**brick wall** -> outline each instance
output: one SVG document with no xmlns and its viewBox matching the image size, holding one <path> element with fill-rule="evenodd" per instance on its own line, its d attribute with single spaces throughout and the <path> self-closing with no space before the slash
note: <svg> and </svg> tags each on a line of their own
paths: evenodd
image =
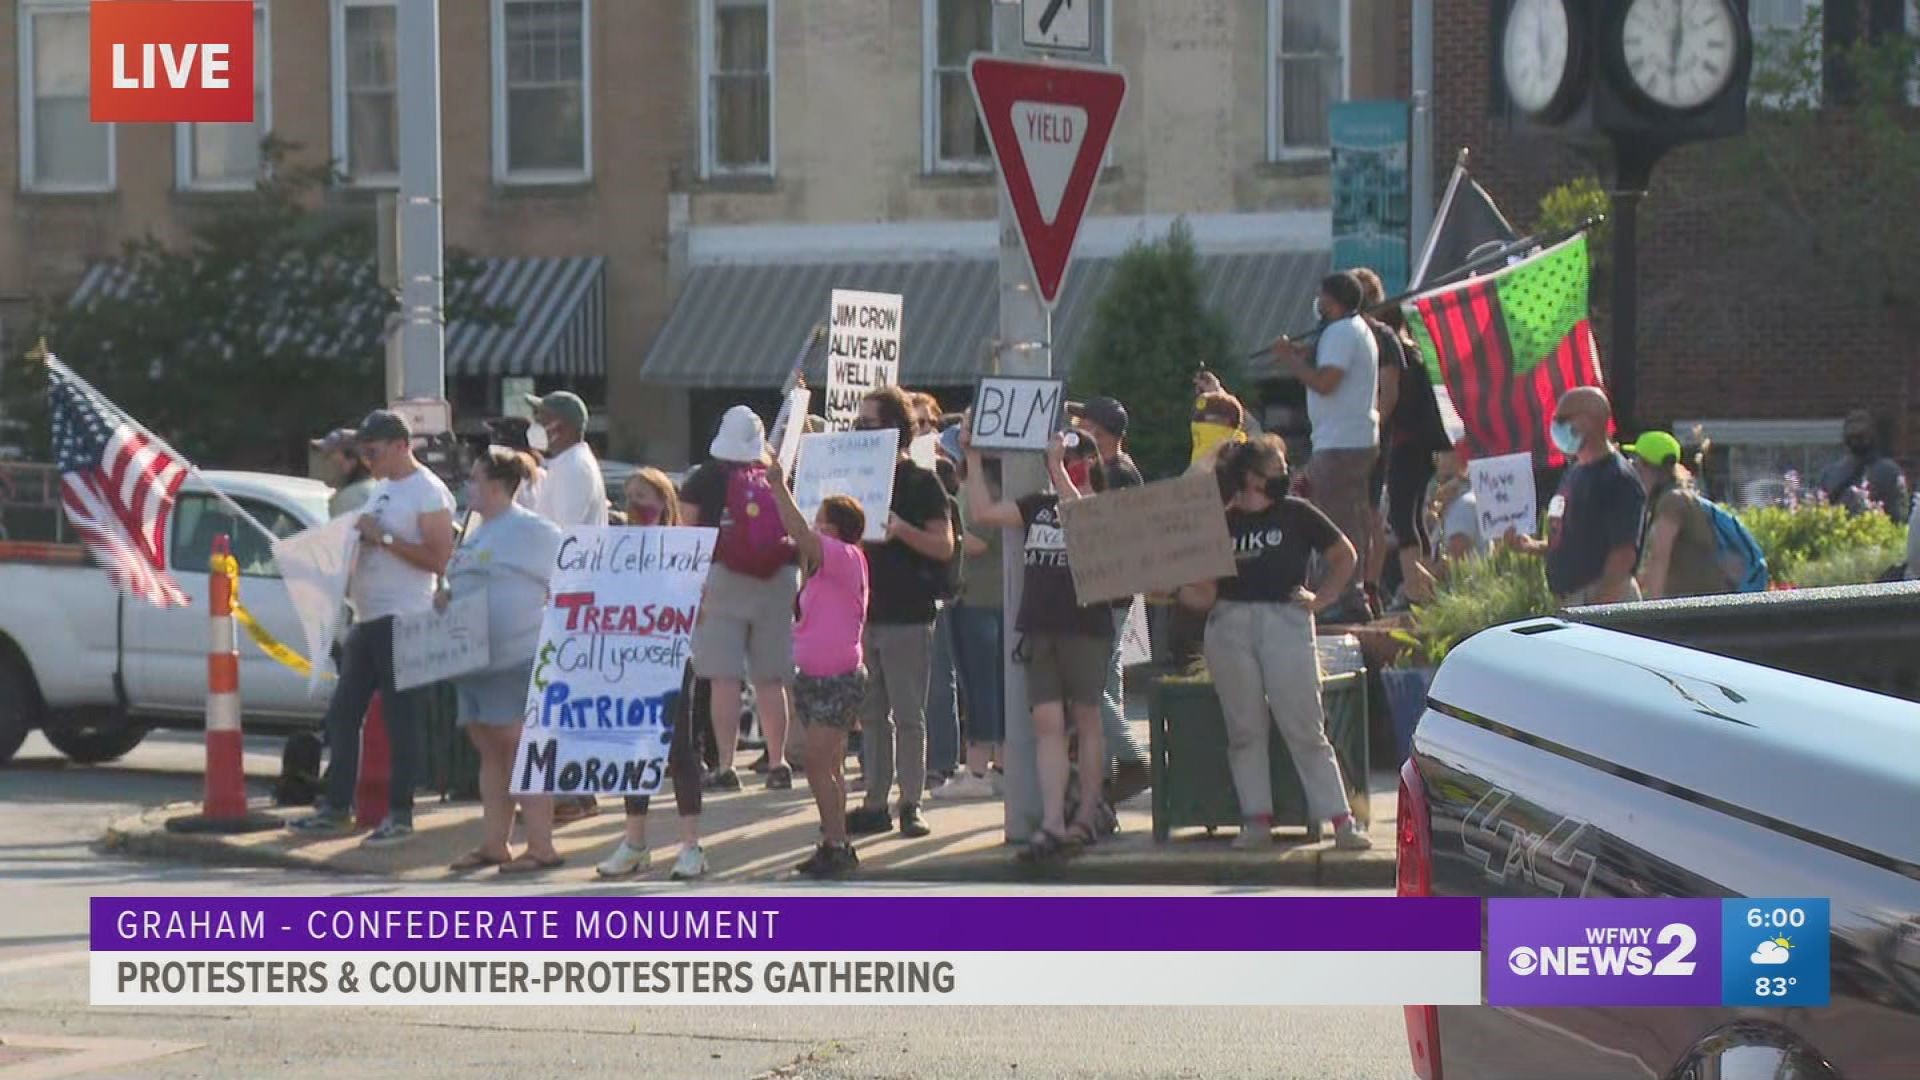
<svg viewBox="0 0 1920 1080">
<path fill-rule="evenodd" d="M 1782 245 L 1771 245 L 1779 263 L 1763 272 L 1735 264 L 1722 230 L 1729 203 L 1764 221 L 1757 194 L 1730 177 L 1723 148 L 1710 144 L 1683 149 L 1662 160 L 1640 215 L 1639 417 L 1648 427 L 1682 418 L 1835 418 L 1856 407 L 1872 408 L 1902 454 L 1920 437 L 1920 404 L 1912 390 L 1919 353 L 1899 317 L 1876 297 L 1813 294 L 1810 283 L 1820 278 L 1820 256 L 1797 258 Z M 1579 156 L 1554 142 L 1511 137 L 1489 112 L 1490 53 L 1489 4 L 1481 0 L 1439 0 L 1435 32 L 1436 103 L 1435 140 L 1436 193 L 1442 189 L 1458 148 L 1470 148 L 1470 168 L 1519 229 L 1532 226 L 1541 196 L 1557 185 L 1594 169 Z M 1843 114 L 1837 114 L 1832 140 L 1833 194 L 1843 198 L 1850 164 Z M 1604 359 L 1610 348 L 1602 295 L 1595 316 Z"/>
</svg>

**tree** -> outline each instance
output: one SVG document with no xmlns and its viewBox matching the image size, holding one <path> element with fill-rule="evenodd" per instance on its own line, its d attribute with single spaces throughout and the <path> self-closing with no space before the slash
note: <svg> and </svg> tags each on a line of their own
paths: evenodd
<svg viewBox="0 0 1920 1080">
<path fill-rule="evenodd" d="M 1119 259 L 1095 309 L 1091 330 L 1074 358 L 1072 388 L 1081 399 L 1104 394 L 1124 402 L 1130 413 L 1129 449 L 1148 478 L 1174 475 L 1185 467 L 1189 458 L 1193 376 L 1202 368 L 1213 370 L 1229 388 L 1236 386 L 1241 369 L 1226 318 L 1206 305 L 1191 231 L 1183 221 L 1176 221 L 1164 238 L 1132 245 Z"/>
<path fill-rule="evenodd" d="M 383 399 L 384 325 L 397 300 L 377 279 L 373 215 L 326 206 L 320 195 L 339 178 L 331 167 L 295 164 L 293 146 L 269 138 L 262 180 L 253 191 L 225 201 L 194 225 L 184 243 L 172 246 L 151 235 L 126 243 L 104 286 L 81 305 L 43 296 L 37 328 L 54 351 L 128 413 L 200 465 L 294 471 L 305 465 L 305 439 L 327 427 L 350 422 Z M 18 378 L 14 366 L 7 381 L 7 413 L 26 422 L 29 447 L 47 446 L 43 379 L 37 371 Z M 447 258 L 448 317 L 494 324 L 510 321 L 510 311 L 469 301 L 462 289 L 480 270 L 473 258 L 451 251 Z"/>
</svg>

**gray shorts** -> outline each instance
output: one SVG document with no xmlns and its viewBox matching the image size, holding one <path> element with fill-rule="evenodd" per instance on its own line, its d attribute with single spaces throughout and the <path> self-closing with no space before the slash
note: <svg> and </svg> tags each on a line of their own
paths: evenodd
<svg viewBox="0 0 1920 1080">
<path fill-rule="evenodd" d="M 852 672 L 840 675 L 819 677 L 800 674 L 795 679 L 792 692 L 794 712 L 800 723 L 807 728 L 822 727 L 845 731 L 851 728 L 860 711 L 867 690 L 868 672 L 862 667 Z"/>
<path fill-rule="evenodd" d="M 1040 633 L 1026 635 L 1025 643 L 1029 656 L 1026 667 L 1029 706 L 1069 703 L 1097 707 L 1102 702 L 1113 656 L 1114 640 L 1108 637 Z"/>
<path fill-rule="evenodd" d="M 793 682 L 792 636 L 798 580 L 797 568 L 786 567 L 764 580 L 737 573 L 717 564 L 711 565 L 699 620 L 692 639 L 694 674 L 703 679 L 741 680 L 743 676 L 752 683 Z"/>
<path fill-rule="evenodd" d="M 535 664 L 529 660 L 524 663 L 501 669 L 480 672 L 454 680 L 457 706 L 455 723 L 461 728 L 475 723 L 484 726 L 520 726 L 524 721 L 528 694 Z"/>
</svg>

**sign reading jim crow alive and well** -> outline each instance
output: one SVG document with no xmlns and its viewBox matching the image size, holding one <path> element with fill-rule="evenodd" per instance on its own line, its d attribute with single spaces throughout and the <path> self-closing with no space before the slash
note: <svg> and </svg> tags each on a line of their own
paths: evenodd
<svg viewBox="0 0 1920 1080">
<path fill-rule="evenodd" d="M 823 412 L 831 431 L 851 430 L 862 399 L 873 389 L 898 384 L 903 300 L 902 295 L 835 289 L 831 295 L 827 358 L 828 370 L 827 395 Z"/>
</svg>

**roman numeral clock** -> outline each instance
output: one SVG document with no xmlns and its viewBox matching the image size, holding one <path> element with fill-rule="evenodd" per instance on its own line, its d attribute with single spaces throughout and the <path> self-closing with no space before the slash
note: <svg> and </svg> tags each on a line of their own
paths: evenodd
<svg viewBox="0 0 1920 1080">
<path fill-rule="evenodd" d="M 1744 132 L 1752 53 L 1747 0 L 1492 0 L 1493 105 L 1515 135 L 1561 141 L 1589 155 L 1611 188 L 1614 214 L 1609 346 L 1602 355 L 1624 431 L 1635 410 L 1637 333 L 1635 236 L 1638 210 L 1656 163 L 1670 150 L 1691 143 L 1736 136 Z"/>
</svg>

